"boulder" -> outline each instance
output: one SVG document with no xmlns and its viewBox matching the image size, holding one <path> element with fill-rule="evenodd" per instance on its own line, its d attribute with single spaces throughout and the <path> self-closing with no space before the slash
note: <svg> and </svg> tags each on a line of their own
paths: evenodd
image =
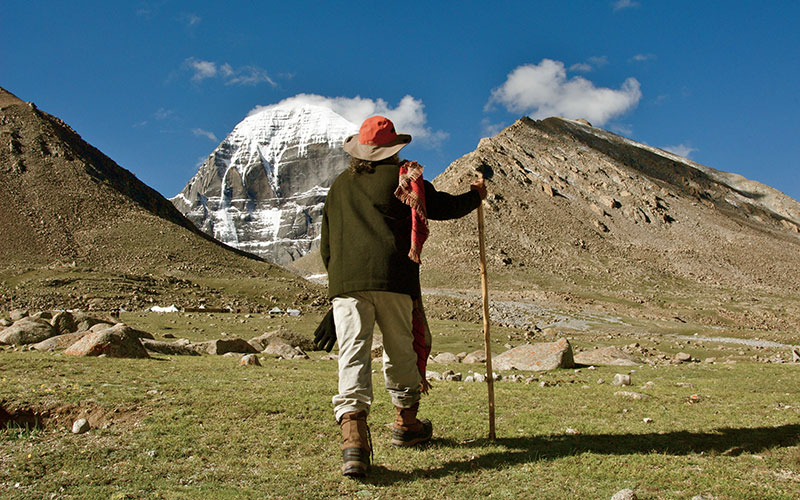
<svg viewBox="0 0 800 500">
<path fill-rule="evenodd" d="M 147 350 L 167 355 L 191 355 L 195 356 L 200 354 L 195 348 L 182 342 L 169 342 L 159 341 L 148 338 L 140 338 L 140 341 Z"/>
<path fill-rule="evenodd" d="M 34 349 L 41 351 L 53 351 L 66 349 L 89 333 L 85 331 L 83 332 L 77 332 L 67 333 L 48 338 L 31 346 Z"/>
<path fill-rule="evenodd" d="M 116 358 L 149 358 L 148 353 L 140 341 L 136 331 L 122 322 L 111 327 L 94 332 L 90 332 L 66 349 L 65 354 L 80 356 L 98 356 L 103 355 Z"/>
<path fill-rule="evenodd" d="M 555 342 L 531 344 L 525 344 L 509 350 L 492 359 L 494 368 L 500 370 L 508 370 L 515 369 L 520 370 L 541 371 L 552 370 L 558 368 L 569 368 L 574 366 L 572 347 L 566 339 L 562 338 Z"/>
<path fill-rule="evenodd" d="M 609 346 L 578 353 L 574 355 L 574 363 L 581 365 L 612 366 L 632 366 L 642 364 L 641 360 L 630 354 L 626 353 L 615 346 Z"/>
<path fill-rule="evenodd" d="M 618 386 L 627 386 L 631 385 L 631 378 L 629 374 L 615 374 L 612 384 Z"/>
<path fill-rule="evenodd" d="M 78 329 L 74 316 L 70 312 L 62 311 L 54 315 L 50 322 L 53 327 L 55 328 L 59 335 L 76 332 Z"/>
<path fill-rule="evenodd" d="M 0 331 L 0 344 L 13 345 L 22 345 L 38 343 L 55 335 L 57 331 L 45 320 L 26 317 L 15 322 L 10 326 Z"/>
<path fill-rule="evenodd" d="M 29 316 L 29 311 L 24 309 L 15 309 L 11 311 L 10 310 L 9 316 L 12 322 L 15 322 L 20 320 L 28 316 Z"/>
<path fill-rule="evenodd" d="M 484 350 L 477 350 L 468 354 L 462 359 L 462 363 L 478 364 L 486 362 L 486 356 Z"/>
<path fill-rule="evenodd" d="M 244 354 L 257 353 L 258 351 L 249 343 L 243 339 L 239 338 L 234 338 L 230 339 L 220 339 L 197 343 L 206 353 L 214 355 L 223 355 L 227 353 L 239 353 Z"/>
<path fill-rule="evenodd" d="M 5 318 L 0 318 L 0 327 L 7 327 L 12 325 L 12 322 L 9 320 Z"/>
<path fill-rule="evenodd" d="M 673 360 L 680 363 L 693 361 L 693 357 L 689 354 L 684 352 L 678 352 L 673 356 Z"/>
<path fill-rule="evenodd" d="M 276 342 L 268 345 L 264 350 L 263 353 L 275 357 L 279 357 L 285 359 L 291 359 L 307 357 L 305 353 L 300 349 L 285 343 Z"/>
<path fill-rule="evenodd" d="M 48 322 L 52 319 L 53 315 L 50 311 L 41 311 L 29 316 L 35 319 L 43 319 L 48 321 Z"/>
<path fill-rule="evenodd" d="M 442 352 L 436 356 L 431 359 L 431 362 L 435 363 L 446 364 L 451 364 L 460 362 L 459 358 L 454 354 L 449 352 Z"/>
<path fill-rule="evenodd" d="M 95 316 L 91 316 L 86 313 L 82 312 L 73 312 L 73 318 L 76 324 L 76 331 L 83 331 L 90 330 L 94 326 L 98 324 L 103 324 L 112 325 L 116 323 L 111 320 L 103 318 L 104 319 L 99 318 Z"/>
</svg>

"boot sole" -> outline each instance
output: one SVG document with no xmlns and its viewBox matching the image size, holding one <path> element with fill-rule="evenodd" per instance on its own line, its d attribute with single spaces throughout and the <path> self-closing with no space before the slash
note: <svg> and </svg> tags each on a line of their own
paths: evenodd
<svg viewBox="0 0 800 500">
<path fill-rule="evenodd" d="M 347 477 L 356 478 L 363 478 L 367 476 L 368 467 L 361 462 L 349 462 L 342 465 L 342 475 Z"/>
<path fill-rule="evenodd" d="M 416 446 L 430 442 L 432 436 L 428 436 L 426 437 L 422 437 L 418 438 L 408 441 L 403 441 L 396 439 L 392 439 L 391 445 L 397 447 L 411 447 Z"/>
</svg>

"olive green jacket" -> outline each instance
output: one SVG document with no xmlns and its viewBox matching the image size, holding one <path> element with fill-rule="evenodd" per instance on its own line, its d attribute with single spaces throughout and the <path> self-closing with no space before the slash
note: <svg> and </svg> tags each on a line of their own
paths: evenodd
<svg viewBox="0 0 800 500">
<path fill-rule="evenodd" d="M 420 295 L 419 266 L 408 257 L 411 235 L 411 209 L 394 196 L 399 177 L 399 165 L 378 165 L 373 173 L 355 173 L 348 169 L 337 177 L 329 192 L 324 206 L 321 234 L 321 256 L 328 272 L 329 294 L 331 298 L 354 291 L 388 291 L 407 294 L 416 297 Z M 425 198 L 428 219 L 443 220 L 462 217 L 478 207 L 481 202 L 479 194 L 474 190 L 457 196 L 438 191 L 425 180 Z"/>
</svg>

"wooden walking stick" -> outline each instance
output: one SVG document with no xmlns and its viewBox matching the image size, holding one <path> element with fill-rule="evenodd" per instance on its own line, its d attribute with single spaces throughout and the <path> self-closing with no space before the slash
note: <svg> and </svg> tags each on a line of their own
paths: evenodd
<svg viewBox="0 0 800 500">
<path fill-rule="evenodd" d="M 488 284 L 486 267 L 484 222 L 483 207 L 483 200 L 477 209 L 479 242 L 480 264 L 482 296 L 483 310 L 483 322 L 487 376 L 489 407 L 489 439 L 493 440 L 496 439 L 495 428 L 495 412 L 492 359 L 490 340 L 489 306 L 488 293 Z M 482 165 L 477 169 L 481 178 L 486 179 L 491 178 L 492 168 L 486 165 Z"/>
</svg>

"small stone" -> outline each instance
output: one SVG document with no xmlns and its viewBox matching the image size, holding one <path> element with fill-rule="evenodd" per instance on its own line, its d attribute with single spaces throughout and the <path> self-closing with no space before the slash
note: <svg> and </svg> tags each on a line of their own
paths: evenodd
<svg viewBox="0 0 800 500">
<path fill-rule="evenodd" d="M 647 390 L 651 389 L 655 387 L 655 383 L 653 381 L 649 381 L 644 384 L 643 384 L 641 388 L 645 390 Z"/>
<path fill-rule="evenodd" d="M 629 391 L 618 391 L 614 393 L 614 396 L 621 397 L 632 400 L 642 400 L 650 398 L 648 395 L 640 393 Z"/>
<path fill-rule="evenodd" d="M 85 418 L 80 418 L 73 423 L 72 430 L 72 434 L 82 434 L 87 432 L 90 430 L 90 426 L 88 422 Z"/>
<path fill-rule="evenodd" d="M 611 500 L 637 500 L 637 497 L 632 489 L 623 489 L 614 494 L 611 498 Z"/>
<path fill-rule="evenodd" d="M 646 418 L 643 418 L 643 422 L 646 424 L 652 423 L 653 421 L 653 419 L 648 417 L 644 417 Z"/>
<path fill-rule="evenodd" d="M 565 430 L 565 434 L 568 435 L 579 435 L 580 433 L 580 431 L 574 428 L 568 428 Z"/>
<path fill-rule="evenodd" d="M 461 381 L 462 379 L 462 374 L 460 373 L 455 373 L 447 375 L 446 380 L 449 381 Z"/>
<path fill-rule="evenodd" d="M 485 351 L 479 350 L 473 352 L 466 355 L 460 362 L 474 364 L 485 363 L 486 361 Z"/>
<path fill-rule="evenodd" d="M 261 366 L 258 357 L 254 354 L 248 354 L 241 357 L 239 365 L 243 366 Z"/>
<path fill-rule="evenodd" d="M 474 377 L 475 382 L 484 382 L 486 381 L 486 377 L 482 374 L 478 373 L 476 373 L 475 372 Z"/>
<path fill-rule="evenodd" d="M 678 352 L 673 356 L 673 360 L 674 360 L 681 363 L 685 362 L 689 362 L 693 360 L 692 356 L 690 354 L 683 352 Z"/>
<path fill-rule="evenodd" d="M 469 376 L 465 377 L 464 382 L 469 383 L 471 383 L 475 381 L 474 376 L 472 375 L 467 375 Z"/>
<path fill-rule="evenodd" d="M 426 379 L 431 380 L 443 380 L 443 376 L 441 373 L 433 371 L 427 370 L 426 373 Z"/>
<path fill-rule="evenodd" d="M 626 374 L 615 374 L 612 384 L 618 386 L 627 386 L 631 385 L 631 380 L 630 375 Z"/>
<path fill-rule="evenodd" d="M 597 380 L 597 384 L 600 385 L 604 384 L 605 382 L 605 380 L 601 378 Z"/>
</svg>

